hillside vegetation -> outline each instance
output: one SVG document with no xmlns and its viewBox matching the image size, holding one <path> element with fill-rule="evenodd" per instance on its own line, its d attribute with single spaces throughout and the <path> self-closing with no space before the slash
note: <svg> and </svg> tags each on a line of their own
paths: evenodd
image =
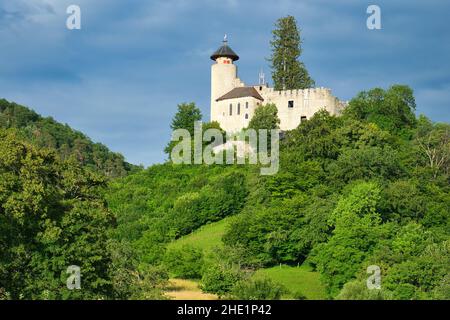
<svg viewBox="0 0 450 320">
<path fill-rule="evenodd" d="M 342 116 L 336 117 L 322 111 L 285 134 L 280 146 L 280 172 L 271 176 L 262 176 L 256 165 L 176 165 L 169 162 L 133 172 L 122 159 L 69 128 L 40 117 L 30 110 L 2 100 L 0 121 L 0 299 L 165 299 L 174 281 L 187 280 L 186 285 L 198 284 L 195 288 L 219 298 L 248 299 L 314 298 L 321 299 L 450 299 L 450 124 L 434 123 L 423 116 L 416 117 L 414 96 L 410 87 L 397 85 L 385 90 L 377 88 L 357 95 L 350 103 Z M 66 287 L 67 267 L 78 264 L 83 276 L 83 290 L 70 290 Z M 381 288 L 370 291 L 366 285 L 368 266 L 379 268 L 381 273 Z M 189 116 L 200 117 L 193 104 L 179 109 L 187 111 L 177 124 L 190 123 Z M 261 122 L 277 124 L 276 119 L 263 119 L 274 114 L 261 115 Z M 217 127 L 217 122 L 204 127 Z"/>
<path fill-rule="evenodd" d="M 62 160 L 73 159 L 85 167 L 111 178 L 125 176 L 128 172 L 139 167 L 126 163 L 122 154 L 111 152 L 107 147 L 100 143 L 94 143 L 86 136 L 82 133 L 60 123 L 49 117 L 45 118 L 36 113 L 28 108 L 4 99 L 0 99 L 0 128 L 7 129 L 15 129 L 17 134 L 24 140 L 32 144 L 38 148 L 46 148 L 56 150 L 58 155 Z"/>
<path fill-rule="evenodd" d="M 159 165 L 111 183 L 108 201 L 118 220 L 117 237 L 128 241 L 135 250 L 139 263 L 162 266 L 175 278 L 200 279 L 202 290 L 222 296 L 241 298 L 279 298 L 292 289 L 281 286 L 271 279 L 253 277 L 255 271 L 283 264 L 295 266 L 306 263 L 319 273 L 328 298 L 351 299 L 439 299 L 449 298 L 449 236 L 450 232 L 449 217 L 450 200 L 449 189 L 449 124 L 433 123 L 423 116 L 416 118 L 414 98 L 410 87 L 397 85 L 386 90 L 376 89 L 360 93 L 352 100 L 342 116 L 335 117 L 323 110 L 285 135 L 280 152 L 280 171 L 274 176 L 260 176 L 257 166 L 241 165 Z M 370 290 L 366 287 L 367 269 L 370 265 L 379 266 L 382 277 L 382 289 Z M 207 234 L 198 228 L 230 216 L 236 216 L 232 220 L 211 225 L 218 235 Z M 212 250 L 202 250 L 219 242 L 221 236 L 223 245 Z M 309 289 L 304 292 L 290 292 L 291 296 L 303 297 Z"/>
<path fill-rule="evenodd" d="M 180 249 L 185 246 L 192 246 L 200 249 L 204 252 L 212 251 L 217 247 L 223 246 L 222 238 L 226 231 L 226 229 L 233 220 L 234 216 L 232 216 L 223 219 L 217 222 L 211 223 L 203 226 L 193 232 L 174 241 L 169 243 L 167 247 L 169 249 Z"/>
<path fill-rule="evenodd" d="M 257 278 L 268 278 L 284 286 L 288 291 L 283 298 L 290 299 L 302 296 L 307 299 L 324 299 L 327 297 L 324 286 L 319 279 L 320 275 L 318 272 L 314 272 L 311 267 L 305 264 L 301 266 L 278 265 L 273 267 L 259 269 L 253 276 Z M 169 243 L 167 247 L 168 250 L 177 249 L 181 249 L 187 246 L 191 246 L 202 250 L 203 254 L 208 257 L 217 247 L 223 246 L 222 238 L 225 233 L 226 229 L 232 221 L 236 220 L 237 216 L 231 216 L 217 222 L 205 225 L 188 235 Z M 192 290 L 192 285 L 191 290 L 182 292 L 185 296 L 191 292 L 194 299 L 198 294 L 196 290 Z M 184 283 L 182 279 L 176 279 L 178 280 Z M 295 295 L 299 292 L 299 296 Z M 191 299 L 188 295 L 187 299 Z"/>
<path fill-rule="evenodd" d="M 318 272 L 314 272 L 311 267 L 305 264 L 301 266 L 289 266 L 283 265 L 260 269 L 255 273 L 254 277 L 266 277 L 284 286 L 287 290 L 286 299 L 301 299 L 322 300 L 327 298 L 325 287 L 320 280 L 320 275 Z"/>
</svg>

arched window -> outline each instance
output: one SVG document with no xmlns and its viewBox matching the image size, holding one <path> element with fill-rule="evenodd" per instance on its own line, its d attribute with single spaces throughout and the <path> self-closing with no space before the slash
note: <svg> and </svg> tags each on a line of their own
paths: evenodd
<svg viewBox="0 0 450 320">
<path fill-rule="evenodd" d="M 248 109 L 249 104 L 250 103 L 246 102 L 246 109 Z"/>
<path fill-rule="evenodd" d="M 229 114 L 231 117 L 232 113 L 232 104 L 230 104 L 229 107 Z"/>
<path fill-rule="evenodd" d="M 237 115 L 240 115 L 240 103 L 238 103 L 237 108 Z"/>
<path fill-rule="evenodd" d="M 245 115 L 245 119 L 248 119 L 248 114 L 246 113 Z"/>
</svg>

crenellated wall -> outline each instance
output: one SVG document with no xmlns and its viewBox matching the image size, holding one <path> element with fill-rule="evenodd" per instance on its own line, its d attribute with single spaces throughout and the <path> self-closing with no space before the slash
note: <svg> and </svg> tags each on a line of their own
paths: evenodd
<svg viewBox="0 0 450 320">
<path fill-rule="evenodd" d="M 253 86 L 265 101 L 261 101 L 252 97 L 242 97 L 217 101 L 217 99 L 237 87 L 241 87 L 246 86 L 244 82 L 240 80 L 237 74 L 237 67 L 230 59 L 221 57 L 217 59 L 211 68 L 211 121 L 218 121 L 223 129 L 229 131 L 238 131 L 248 126 L 249 121 L 253 116 L 256 108 L 263 104 L 273 103 L 277 106 L 281 130 L 291 130 L 296 128 L 303 119 L 309 119 L 318 111 L 322 109 L 327 110 L 330 114 L 339 115 L 345 107 L 347 103 L 339 100 L 332 94 L 331 89 L 321 87 L 317 88 L 278 91 L 265 85 L 257 85 Z M 237 111 L 238 105 L 241 105 L 239 114 Z M 230 115 L 230 105 L 232 110 Z M 244 107 L 248 104 L 248 108 Z"/>
<path fill-rule="evenodd" d="M 332 114 L 339 115 L 346 104 L 340 101 L 331 93 L 331 89 L 320 87 L 321 88 L 316 88 L 293 90 L 285 90 L 279 91 L 266 86 L 254 86 L 264 99 L 264 104 L 270 103 L 274 103 L 277 107 L 280 120 L 280 130 L 290 130 L 294 129 L 300 124 L 302 117 L 308 119 L 314 115 L 318 111 L 323 108 Z M 289 101 L 292 101 L 293 106 L 289 108 Z"/>
</svg>

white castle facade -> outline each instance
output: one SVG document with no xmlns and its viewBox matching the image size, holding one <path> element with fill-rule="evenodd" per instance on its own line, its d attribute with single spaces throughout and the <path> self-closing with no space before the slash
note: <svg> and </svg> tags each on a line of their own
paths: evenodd
<svg viewBox="0 0 450 320">
<path fill-rule="evenodd" d="M 330 114 L 338 115 L 347 104 L 333 96 L 330 89 L 324 88 L 315 88 L 300 90 L 287 90 L 277 91 L 265 84 L 247 86 L 237 75 L 237 66 L 233 63 L 240 58 L 228 45 L 226 38 L 223 44 L 211 57 L 214 62 L 211 67 L 211 121 L 217 121 L 223 130 L 235 132 L 247 127 L 256 110 L 260 105 L 272 103 L 277 106 L 281 130 L 291 130 L 296 128 L 302 120 L 308 119 L 321 109 L 326 109 Z"/>
</svg>

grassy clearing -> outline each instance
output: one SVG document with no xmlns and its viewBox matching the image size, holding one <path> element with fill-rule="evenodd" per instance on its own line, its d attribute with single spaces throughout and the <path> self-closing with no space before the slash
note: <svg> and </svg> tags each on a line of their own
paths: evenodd
<svg viewBox="0 0 450 320">
<path fill-rule="evenodd" d="M 319 279 L 319 273 L 312 271 L 311 267 L 307 265 L 302 265 L 299 267 L 294 267 L 282 265 L 281 269 L 279 266 L 268 268 L 258 270 L 253 277 L 258 277 L 265 276 L 285 286 L 291 293 L 295 293 L 297 292 L 303 294 L 308 299 L 319 300 L 326 299 L 327 297 L 324 286 L 322 284 Z M 292 294 L 287 294 L 285 298 L 292 298 Z"/>
<path fill-rule="evenodd" d="M 199 287 L 199 285 L 197 281 L 181 279 L 169 279 L 169 285 L 166 292 L 166 296 L 174 300 L 216 300 L 219 298 L 213 294 L 203 293 Z"/>
<path fill-rule="evenodd" d="M 185 245 L 191 245 L 206 251 L 210 250 L 215 247 L 222 245 L 222 238 L 228 225 L 235 217 L 231 216 L 217 222 L 205 225 L 200 228 L 192 233 L 181 238 L 169 244 L 168 248 L 178 249 Z"/>
<path fill-rule="evenodd" d="M 281 268 L 278 266 L 270 268 L 261 269 L 256 272 L 254 277 L 265 276 L 283 285 L 292 293 L 301 293 L 308 299 L 326 299 L 326 294 L 325 289 L 319 279 L 319 273 L 315 272 L 307 265 L 303 265 L 299 267 L 292 267 L 284 265 Z M 224 218 L 220 221 L 203 226 L 194 232 L 179 239 L 169 244 L 167 248 L 174 248 L 178 249 L 185 245 L 191 245 L 201 249 L 206 253 L 215 247 L 223 245 L 221 239 L 225 232 L 226 228 L 235 216 Z M 175 296 L 181 299 L 207 299 L 208 295 L 203 294 L 198 287 L 198 283 L 194 281 L 177 279 L 173 279 L 171 282 L 182 284 L 185 289 L 177 291 L 171 291 L 167 296 Z M 293 298 L 293 294 L 287 294 L 284 298 L 289 299 Z"/>
</svg>

